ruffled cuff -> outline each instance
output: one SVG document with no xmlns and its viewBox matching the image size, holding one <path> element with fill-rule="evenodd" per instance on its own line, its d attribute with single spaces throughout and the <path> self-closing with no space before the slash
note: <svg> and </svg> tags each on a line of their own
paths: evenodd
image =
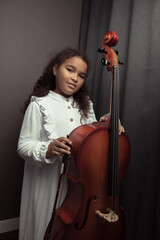
<svg viewBox="0 0 160 240">
<path fill-rule="evenodd" d="M 54 140 L 50 140 L 52 141 L 48 141 L 48 142 L 43 144 L 40 148 L 39 154 L 39 158 L 43 160 L 42 161 L 48 164 L 52 164 L 60 157 L 58 156 L 54 156 L 48 159 L 46 157 L 46 153 L 48 149 L 49 144 Z"/>
<path fill-rule="evenodd" d="M 48 159 L 46 157 L 46 153 L 48 149 L 49 144 L 54 140 L 49 140 L 51 141 L 40 143 L 39 142 L 39 146 L 37 145 L 36 149 L 33 153 L 33 157 L 37 164 L 41 166 L 44 166 L 46 164 L 52 164 L 60 157 L 58 156 L 54 156 Z"/>
</svg>

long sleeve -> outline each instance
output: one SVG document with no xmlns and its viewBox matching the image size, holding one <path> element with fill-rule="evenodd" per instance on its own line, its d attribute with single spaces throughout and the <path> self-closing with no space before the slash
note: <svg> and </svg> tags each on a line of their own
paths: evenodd
<svg viewBox="0 0 160 240">
<path fill-rule="evenodd" d="M 92 101 L 90 101 L 90 105 L 89 114 L 89 120 L 91 123 L 97 121 L 93 107 L 93 105 Z"/>
</svg>

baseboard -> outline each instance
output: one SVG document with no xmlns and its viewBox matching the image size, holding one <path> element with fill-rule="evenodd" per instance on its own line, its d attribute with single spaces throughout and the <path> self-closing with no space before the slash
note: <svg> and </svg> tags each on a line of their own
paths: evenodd
<svg viewBox="0 0 160 240">
<path fill-rule="evenodd" d="M 0 221 L 0 233 L 8 232 L 13 231 L 19 229 L 19 218 L 12 218 L 14 219 L 9 219 Z"/>
</svg>

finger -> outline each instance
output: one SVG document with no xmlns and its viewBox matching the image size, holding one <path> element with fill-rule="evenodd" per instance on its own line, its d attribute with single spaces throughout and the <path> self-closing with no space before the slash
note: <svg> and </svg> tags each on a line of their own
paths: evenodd
<svg viewBox="0 0 160 240">
<path fill-rule="evenodd" d="M 52 155 L 61 156 L 63 156 L 63 154 L 57 151 L 52 151 Z"/>
<path fill-rule="evenodd" d="M 72 143 L 69 139 L 64 137 L 61 137 L 56 140 L 59 140 L 61 142 L 63 142 L 67 144 L 71 145 Z"/>
<path fill-rule="evenodd" d="M 124 128 L 121 124 L 121 126 L 119 126 L 119 135 L 120 135 L 124 132 L 125 132 Z"/>
<path fill-rule="evenodd" d="M 104 121 L 105 119 L 106 118 L 102 117 L 101 116 L 100 121 Z"/>
<path fill-rule="evenodd" d="M 61 142 L 57 141 L 55 145 L 56 147 L 64 149 L 70 151 L 71 149 L 71 147 L 66 143 L 65 142 Z"/>
<path fill-rule="evenodd" d="M 53 149 L 53 151 L 58 152 L 62 155 L 67 154 L 67 155 L 71 154 L 71 150 L 70 147 L 69 147 L 65 144 L 59 142 L 57 145 L 57 142 Z"/>
<path fill-rule="evenodd" d="M 53 152 L 53 154 L 64 156 L 66 153 L 66 155 L 70 155 L 71 153 L 72 152 L 61 148 L 56 148 Z"/>
</svg>

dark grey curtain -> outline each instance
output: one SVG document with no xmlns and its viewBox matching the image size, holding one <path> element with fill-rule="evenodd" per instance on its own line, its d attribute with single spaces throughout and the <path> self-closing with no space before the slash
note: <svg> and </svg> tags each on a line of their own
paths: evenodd
<svg viewBox="0 0 160 240">
<path fill-rule="evenodd" d="M 81 28 L 79 46 L 81 49 L 86 51 L 91 61 L 91 69 L 88 81 L 88 85 L 90 92 L 90 96 L 94 103 L 97 118 L 109 111 L 110 77 L 110 73 L 106 71 L 106 68 L 101 65 L 101 55 L 96 51 L 101 45 L 101 41 L 104 35 L 110 30 L 115 31 L 119 37 L 119 43 L 113 48 L 119 51 L 119 58 L 124 64 L 119 67 L 120 75 L 120 117 L 131 143 L 131 157 L 126 177 L 121 185 L 121 204 L 125 207 L 126 225 L 126 240 L 160 240 L 160 141 L 160 1 L 158 0 L 94 0 L 90 1 L 86 0 L 83 3 Z"/>
</svg>

